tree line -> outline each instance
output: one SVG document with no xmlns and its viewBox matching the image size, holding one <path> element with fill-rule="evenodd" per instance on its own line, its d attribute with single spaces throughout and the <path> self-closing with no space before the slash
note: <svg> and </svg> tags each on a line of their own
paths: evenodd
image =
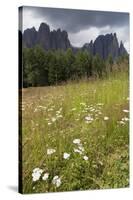
<svg viewBox="0 0 133 200">
<path fill-rule="evenodd" d="M 75 53 L 71 49 L 67 49 L 67 51 L 59 50 L 52 50 L 46 51 L 42 48 L 39 46 L 37 46 L 33 48 L 23 48 L 22 55 L 22 67 L 23 87 L 37 86 L 56 85 L 69 80 L 76 80 L 80 79 L 84 77 L 86 78 L 93 77 L 100 78 L 105 76 L 113 70 L 113 66 L 114 62 L 112 57 L 110 54 L 106 61 L 104 60 L 98 55 L 92 56 L 88 51 L 84 51 L 80 50 Z M 120 57 L 122 58 L 118 58 L 117 62 L 122 62 L 125 57 Z"/>
</svg>

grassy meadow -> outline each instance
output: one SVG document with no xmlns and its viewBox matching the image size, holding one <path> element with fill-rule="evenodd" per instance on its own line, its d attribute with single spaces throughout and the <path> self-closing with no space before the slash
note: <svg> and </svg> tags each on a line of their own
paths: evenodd
<svg viewBox="0 0 133 200">
<path fill-rule="evenodd" d="M 22 161 L 23 193 L 36 193 L 45 192 L 68 191 L 77 190 L 96 189 L 115 188 L 128 187 L 129 183 L 129 88 L 128 73 L 126 72 L 113 73 L 110 77 L 100 80 L 81 80 L 78 82 L 70 82 L 66 84 L 58 86 L 40 87 L 33 87 L 22 89 Z"/>
</svg>

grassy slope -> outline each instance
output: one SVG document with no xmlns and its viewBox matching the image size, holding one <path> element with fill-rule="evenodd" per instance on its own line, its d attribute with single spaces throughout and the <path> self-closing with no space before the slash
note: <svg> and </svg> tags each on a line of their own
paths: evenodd
<svg viewBox="0 0 133 200">
<path fill-rule="evenodd" d="M 82 81 L 76 84 L 77 83 L 70 83 L 64 86 L 51 87 L 33 88 L 23 89 L 23 127 L 22 131 L 23 141 L 23 192 L 26 193 L 40 192 L 59 191 L 80 190 L 89 189 L 110 188 L 123 187 L 128 186 L 129 182 L 128 156 L 129 130 L 129 125 L 127 121 L 124 126 L 118 123 L 124 116 L 128 117 L 128 113 L 124 113 L 123 109 L 128 109 L 128 102 L 127 98 L 129 94 L 128 87 L 128 77 L 126 73 L 121 73 L 106 80 L 88 81 L 90 82 Z M 40 167 L 45 172 L 49 172 L 51 177 L 46 181 L 40 180 L 36 182 L 32 182 L 32 170 L 37 167 Z M 76 145 L 72 143 L 75 138 L 81 139 L 85 152 L 81 155 L 72 151 Z M 62 183 L 60 187 L 56 188 L 51 182 L 54 175 L 60 175 Z M 53 148 L 57 150 L 53 155 L 47 155 L 47 148 Z M 85 117 L 89 115 L 95 119 L 90 123 L 86 123 Z M 67 160 L 63 159 L 63 152 L 71 153 L 70 158 Z M 88 161 L 83 160 L 83 154 L 89 157 Z M 105 121 L 103 117 L 108 116 L 109 120 Z M 57 118 L 55 122 L 51 122 L 53 118 Z M 96 105 L 99 103 L 103 103 L 103 105 Z M 60 108 L 60 114 L 57 112 Z"/>
</svg>

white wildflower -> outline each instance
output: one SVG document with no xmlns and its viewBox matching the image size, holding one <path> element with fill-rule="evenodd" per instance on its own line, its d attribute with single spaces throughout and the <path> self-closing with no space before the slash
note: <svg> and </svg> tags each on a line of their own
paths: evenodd
<svg viewBox="0 0 133 200">
<path fill-rule="evenodd" d="M 54 149 L 47 149 L 47 155 L 50 155 L 56 152 L 56 150 Z"/>
<path fill-rule="evenodd" d="M 105 104 L 101 103 L 97 103 L 98 106 L 103 106 Z"/>
<path fill-rule="evenodd" d="M 52 123 L 50 122 L 48 122 L 49 127 Z"/>
<path fill-rule="evenodd" d="M 74 139 L 73 142 L 75 144 L 80 144 L 81 140 L 79 139 Z"/>
<path fill-rule="evenodd" d="M 49 175 L 49 173 L 45 173 L 42 178 L 43 181 L 44 179 L 44 181 L 48 179 Z"/>
<path fill-rule="evenodd" d="M 43 170 L 39 168 L 35 168 L 33 171 L 32 175 L 32 179 L 34 182 L 40 179 L 41 175 L 43 172 Z"/>
<path fill-rule="evenodd" d="M 52 181 L 53 183 L 54 184 L 55 184 L 55 180 L 56 180 L 60 177 L 56 175 L 57 176 L 54 176 Z"/>
<path fill-rule="evenodd" d="M 88 156 L 83 156 L 83 159 L 87 161 L 88 160 Z"/>
<path fill-rule="evenodd" d="M 81 145 L 79 146 L 78 147 L 79 150 L 84 151 L 84 147 Z"/>
<path fill-rule="evenodd" d="M 109 117 L 105 116 L 104 119 L 105 121 L 109 120 Z"/>
<path fill-rule="evenodd" d="M 103 113 L 100 111 L 97 113 L 100 115 Z"/>
<path fill-rule="evenodd" d="M 51 120 L 53 121 L 51 122 L 55 122 L 56 120 L 57 119 L 53 117 Z"/>
<path fill-rule="evenodd" d="M 59 110 L 57 112 L 56 110 L 56 115 L 58 115 L 62 112 Z"/>
<path fill-rule="evenodd" d="M 99 160 L 100 161 L 98 161 L 101 166 L 103 166 L 103 162 Z"/>
<path fill-rule="evenodd" d="M 53 108 L 49 108 L 48 111 L 53 111 Z"/>
<path fill-rule="evenodd" d="M 93 108 L 90 109 L 91 113 L 92 112 L 96 110 Z"/>
<path fill-rule="evenodd" d="M 129 121 L 129 118 L 125 117 L 121 119 L 123 120 L 121 121 Z"/>
<path fill-rule="evenodd" d="M 42 109 L 46 110 L 46 107 L 44 106 L 40 106 L 42 105 L 38 106 L 38 108 L 42 108 Z"/>
<path fill-rule="evenodd" d="M 34 112 L 37 112 L 39 110 L 36 108 L 35 107 Z"/>
<path fill-rule="evenodd" d="M 128 113 L 129 113 L 129 110 L 124 109 L 123 112 Z"/>
<path fill-rule="evenodd" d="M 55 187 L 59 187 L 61 184 L 61 178 L 58 177 L 60 176 L 54 176 L 53 180 L 52 181 L 53 184 L 57 186 Z"/>
<path fill-rule="evenodd" d="M 69 159 L 70 155 L 71 154 L 65 153 L 63 155 L 64 160 L 65 159 Z"/>
<path fill-rule="evenodd" d="M 33 168 L 33 173 L 37 172 L 42 173 L 43 171 L 43 170 L 39 168 L 35 168 L 34 170 Z"/>
<path fill-rule="evenodd" d="M 78 149 L 75 149 L 74 147 L 74 152 L 77 153 L 82 154 L 82 151 Z"/>
<path fill-rule="evenodd" d="M 87 121 L 93 121 L 94 119 L 90 116 L 86 116 L 85 119 Z"/>
<path fill-rule="evenodd" d="M 124 125 L 125 125 L 125 122 L 123 121 L 119 121 L 119 124 Z"/>
</svg>

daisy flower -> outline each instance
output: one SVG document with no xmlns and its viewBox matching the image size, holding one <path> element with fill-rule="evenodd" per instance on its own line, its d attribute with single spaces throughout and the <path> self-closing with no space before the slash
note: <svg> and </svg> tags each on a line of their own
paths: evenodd
<svg viewBox="0 0 133 200">
<path fill-rule="evenodd" d="M 33 171 L 32 175 L 32 179 L 34 182 L 39 180 L 41 176 L 41 175 L 43 172 L 43 170 L 39 168 L 35 168 Z"/>
<path fill-rule="evenodd" d="M 86 116 L 85 119 L 87 121 L 93 121 L 94 119 L 90 116 Z"/>
<path fill-rule="evenodd" d="M 128 113 L 129 113 L 129 110 L 124 109 L 123 112 Z"/>
<path fill-rule="evenodd" d="M 55 187 L 59 187 L 61 184 L 61 178 L 58 178 L 60 177 L 56 175 L 56 177 L 55 175 L 52 181 L 53 184 L 57 186 Z"/>
<path fill-rule="evenodd" d="M 82 154 L 82 151 L 78 149 L 74 148 L 74 152 L 77 153 Z"/>
<path fill-rule="evenodd" d="M 88 156 L 83 156 L 83 159 L 87 161 L 88 160 Z"/>
<path fill-rule="evenodd" d="M 65 153 L 63 155 L 64 160 L 65 159 L 69 159 L 70 155 L 71 154 Z"/>
<path fill-rule="evenodd" d="M 43 181 L 44 179 L 44 181 L 48 179 L 49 175 L 49 173 L 45 173 L 42 178 Z"/>
<path fill-rule="evenodd" d="M 47 155 L 50 155 L 56 152 L 56 150 L 51 148 L 52 149 L 47 149 Z"/>
<path fill-rule="evenodd" d="M 104 119 L 105 121 L 109 120 L 109 117 L 105 116 Z"/>
<path fill-rule="evenodd" d="M 73 142 L 75 144 L 80 144 L 81 140 L 79 139 L 74 139 Z"/>
</svg>

